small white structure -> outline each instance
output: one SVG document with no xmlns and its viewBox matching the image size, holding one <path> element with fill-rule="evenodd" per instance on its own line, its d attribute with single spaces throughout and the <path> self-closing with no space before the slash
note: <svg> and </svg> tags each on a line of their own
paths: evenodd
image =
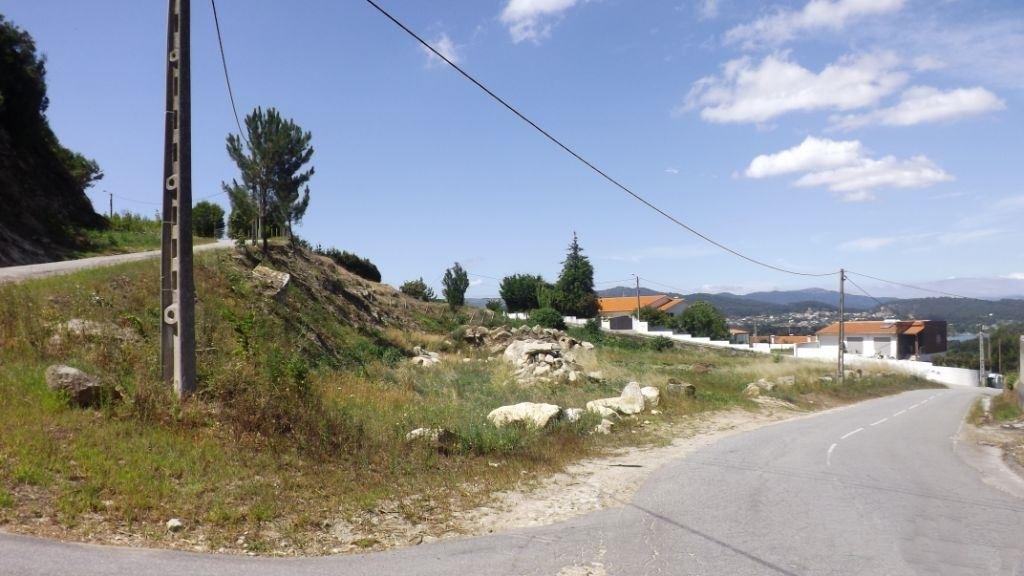
<svg viewBox="0 0 1024 576">
<path fill-rule="evenodd" d="M 947 348 L 947 327 L 945 321 L 918 320 L 906 321 L 889 319 L 880 321 L 850 321 L 845 323 L 844 333 L 845 354 L 884 359 L 902 359 L 913 358 L 919 360 L 925 360 L 937 353 L 945 352 Z M 833 356 L 838 355 L 839 337 L 839 323 L 834 323 L 817 332 L 817 339 L 821 351 Z"/>
</svg>

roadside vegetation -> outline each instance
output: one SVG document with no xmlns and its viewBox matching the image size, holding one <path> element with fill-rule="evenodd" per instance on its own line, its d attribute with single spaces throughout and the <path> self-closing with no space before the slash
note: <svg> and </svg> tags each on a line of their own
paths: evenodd
<svg viewBox="0 0 1024 576">
<path fill-rule="evenodd" d="M 158 214 L 151 217 L 129 211 L 108 217 L 109 225 L 106 229 L 89 230 L 84 233 L 83 248 L 74 254 L 76 258 L 102 255 L 121 254 L 159 249 L 161 245 L 161 222 Z M 197 229 L 192 241 L 197 245 L 215 241 L 215 234 L 211 229 L 211 233 L 207 236 L 199 235 L 201 230 Z"/>
<path fill-rule="evenodd" d="M 254 251 L 201 253 L 196 259 L 199 389 L 194 399 L 180 404 L 159 379 L 159 309 L 151 287 L 158 285 L 159 263 L 147 261 L 0 287 L 0 488 L 0 522 L 6 529 L 74 538 L 254 552 L 326 553 L 336 549 L 380 547 L 406 543 L 388 535 L 413 531 L 428 537 L 459 531 L 452 512 L 482 503 L 494 491 L 512 488 L 612 447 L 664 441 L 665 428 L 691 415 L 725 409 L 757 409 L 759 404 L 743 396 L 744 386 L 759 378 L 791 374 L 796 382 L 792 389 L 767 393 L 800 407 L 819 407 L 926 385 L 898 376 L 861 378 L 842 387 L 818 379 L 831 368 L 744 354 L 675 347 L 672 342 L 582 333 L 597 345 L 578 359 L 587 370 L 603 372 L 601 380 L 522 384 L 502 359 L 462 343 L 459 328 L 468 322 L 517 326 L 492 312 L 427 303 L 357 276 L 304 249 L 272 243 L 267 255 Z M 633 379 L 665 390 L 658 413 L 621 421 L 612 435 L 594 435 L 594 416 L 541 429 L 493 426 L 485 416 L 497 406 L 527 401 L 582 407 L 590 399 L 615 395 Z M 43 381 L 47 365 L 70 364 L 98 377 L 118 392 L 99 409 L 73 408 Z M 268 295 L 249 272 L 258 262 L 292 274 L 291 284 L 278 296 Z M 71 319 L 90 320 L 119 329 L 101 334 L 73 334 L 59 327 Z M 406 433 L 422 426 L 449 431 L 441 445 L 406 441 Z M 417 346 L 443 353 L 441 364 L 425 369 L 406 361 Z M 667 392 L 670 380 L 695 384 L 695 397 Z M 186 526 L 180 533 L 169 532 L 163 524 L 174 517 Z"/>
</svg>

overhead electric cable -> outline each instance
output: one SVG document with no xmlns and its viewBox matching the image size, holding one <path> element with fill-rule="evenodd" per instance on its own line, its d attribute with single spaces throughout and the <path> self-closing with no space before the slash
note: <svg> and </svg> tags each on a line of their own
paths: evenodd
<svg viewBox="0 0 1024 576">
<path fill-rule="evenodd" d="M 852 274 L 877 281 L 912 289 L 938 294 L 955 298 L 970 298 L 970 297 L 944 291 L 940 290 L 932 289 L 905 283 L 898 282 L 870 275 L 858 272 L 847 270 L 847 274 Z"/>
<path fill-rule="evenodd" d="M 109 194 L 114 198 L 130 202 L 135 202 L 135 203 L 151 205 L 159 206 L 163 205 L 161 203 L 144 200 L 135 199 L 115 194 Z"/>
<path fill-rule="evenodd" d="M 243 130 L 238 114 L 227 64 L 226 58 L 215 0 L 211 0 L 211 5 L 213 13 L 218 45 L 222 63 L 223 71 L 233 115 L 241 138 L 245 143 L 247 147 L 252 148 Z"/>
<path fill-rule="evenodd" d="M 865 295 L 873 300 L 878 303 L 880 307 L 888 306 L 877 298 L 872 295 L 863 288 L 853 280 L 847 276 L 845 281 L 848 281 Z M 846 272 L 849 274 L 849 271 Z"/>
<path fill-rule="evenodd" d="M 817 273 L 800 272 L 779 267 L 746 255 L 723 244 L 700 232 L 679 220 L 632 190 L 602 170 L 565 144 L 495 93 L 439 51 L 373 0 L 365 1 L 428 50 L 446 63 L 496 101 L 566 152 L 613 185 L 672 222 L 709 243 L 744 260 L 769 269 L 798 276 L 823 277 L 835 275 L 839 272 Z"/>
</svg>

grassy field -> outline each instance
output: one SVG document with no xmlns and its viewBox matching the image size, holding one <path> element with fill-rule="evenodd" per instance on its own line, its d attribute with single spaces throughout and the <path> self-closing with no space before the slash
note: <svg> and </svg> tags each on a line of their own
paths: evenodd
<svg viewBox="0 0 1024 576">
<path fill-rule="evenodd" d="M 159 249 L 161 244 L 161 223 L 158 217 L 147 217 L 143 215 L 128 212 L 120 214 L 116 214 L 110 218 L 110 227 L 105 230 L 88 230 L 82 242 L 83 248 L 74 255 L 79 258 L 91 256 L 128 253 Z M 193 241 L 197 244 L 213 242 L 214 238 L 207 238 L 195 237 Z"/>
<path fill-rule="evenodd" d="M 631 380 L 662 387 L 672 378 L 696 384 L 696 398 L 665 393 L 659 414 L 643 415 L 656 424 L 670 424 L 707 411 L 759 407 L 741 394 L 746 384 L 761 377 L 796 376 L 796 386 L 771 393 L 800 407 L 821 407 L 923 386 L 925 382 L 897 376 L 867 376 L 842 386 L 819 380 L 831 367 L 786 359 L 690 348 L 662 348 L 649 342 L 610 336 L 598 339 L 596 349 L 579 358 L 586 369 L 603 371 L 604 382 L 520 385 L 507 364 L 476 349 L 462 347 L 450 333 L 471 316 L 416 301 L 342 271 L 327 260 L 278 246 L 265 263 L 292 273 L 292 283 L 281 297 L 264 296 L 248 274 L 259 255 L 217 251 L 196 256 L 199 393 L 181 405 L 158 380 L 158 262 L 140 262 L 0 288 L 0 525 L 11 530 L 87 540 L 254 552 L 325 553 L 344 543 L 377 548 L 387 543 L 382 518 L 435 535 L 455 529 L 450 512 L 483 502 L 488 495 L 563 468 L 570 461 L 617 446 L 665 441 L 626 418 L 611 436 L 591 435 L 594 417 L 542 431 L 489 425 L 485 415 L 496 406 L 525 401 L 544 401 L 571 408 L 600 397 L 615 395 Z M 124 398 L 96 410 L 74 409 L 45 386 L 43 370 L 52 363 L 71 363 L 118 389 Z M 55 342 L 56 325 L 75 317 L 131 328 L 137 339 L 64 335 Z M 423 426 L 447 428 L 454 439 L 442 449 L 405 441 L 405 433 Z M 444 352 L 444 361 L 431 369 L 416 367 L 405 360 L 417 344 Z M 163 528 L 169 517 L 182 519 L 185 529 L 174 535 Z M 496 322 L 477 310 L 476 320 Z"/>
</svg>

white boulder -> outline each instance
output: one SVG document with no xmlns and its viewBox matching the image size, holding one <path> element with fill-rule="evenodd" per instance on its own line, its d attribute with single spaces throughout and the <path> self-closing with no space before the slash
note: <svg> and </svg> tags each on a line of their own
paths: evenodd
<svg viewBox="0 0 1024 576">
<path fill-rule="evenodd" d="M 660 391 L 658 388 L 651 386 L 646 386 L 639 389 L 645 401 L 645 405 L 652 408 L 658 406 L 660 401 Z"/>
<path fill-rule="evenodd" d="M 557 405 L 542 403 L 523 402 L 514 405 L 502 406 L 490 412 L 487 417 L 495 426 L 501 427 L 513 423 L 520 422 L 540 428 L 544 427 L 561 412 L 561 408 Z"/>
</svg>

